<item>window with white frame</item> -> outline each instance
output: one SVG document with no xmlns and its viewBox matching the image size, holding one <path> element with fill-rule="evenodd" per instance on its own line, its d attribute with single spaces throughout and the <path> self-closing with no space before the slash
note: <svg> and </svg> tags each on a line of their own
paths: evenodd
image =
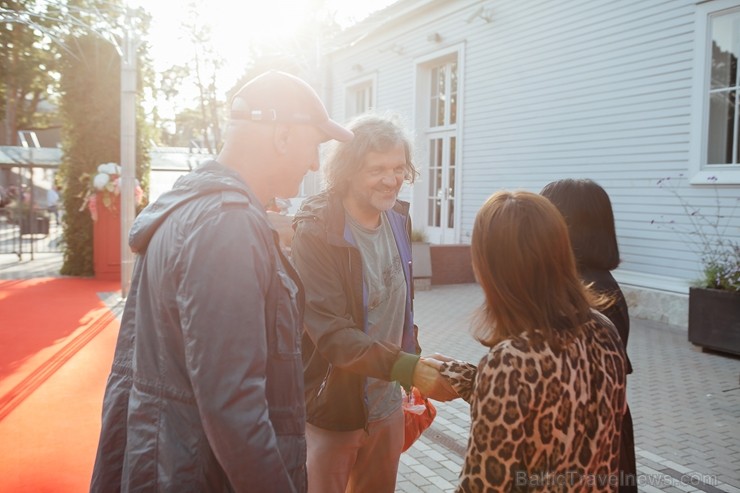
<svg viewBox="0 0 740 493">
<path fill-rule="evenodd" d="M 455 125 L 457 121 L 457 59 L 440 63 L 430 69 L 430 90 L 429 113 L 430 117 L 429 126 L 431 128 L 443 126 Z"/>
<path fill-rule="evenodd" d="M 738 154 L 738 57 L 740 34 L 740 9 L 734 11 L 710 17 L 711 48 L 710 83 L 708 94 L 709 104 L 706 164 L 713 165 L 738 164 Z"/>
<path fill-rule="evenodd" d="M 367 80 L 348 86 L 346 90 L 346 118 L 349 119 L 357 115 L 361 114 L 374 108 L 375 104 L 375 99 L 374 80 Z"/>
<path fill-rule="evenodd" d="M 447 243 L 458 241 L 456 220 L 458 201 L 458 188 L 456 179 L 458 172 L 458 122 L 459 118 L 458 91 L 459 82 L 458 51 L 422 62 L 419 67 L 420 82 L 425 85 L 420 92 L 426 100 L 424 104 L 420 106 L 426 152 L 429 160 L 422 165 L 422 179 L 426 184 L 423 188 L 425 195 L 423 204 L 425 232 L 433 243 Z"/>
<path fill-rule="evenodd" d="M 740 183 L 740 81 L 738 59 L 740 52 L 740 0 L 716 0 L 697 5 L 696 38 L 696 62 L 695 71 L 694 106 L 696 113 L 694 121 L 692 167 L 692 183 Z"/>
</svg>

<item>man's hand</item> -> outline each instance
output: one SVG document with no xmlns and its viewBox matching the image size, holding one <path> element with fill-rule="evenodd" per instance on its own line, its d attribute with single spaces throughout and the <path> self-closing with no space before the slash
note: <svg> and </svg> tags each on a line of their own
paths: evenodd
<svg viewBox="0 0 740 493">
<path fill-rule="evenodd" d="M 413 386 L 417 387 L 422 394 L 427 397 L 435 400 L 443 402 L 455 399 L 459 397 L 457 393 L 435 367 L 427 363 L 423 360 L 420 360 L 415 367 L 412 379 Z"/>
</svg>

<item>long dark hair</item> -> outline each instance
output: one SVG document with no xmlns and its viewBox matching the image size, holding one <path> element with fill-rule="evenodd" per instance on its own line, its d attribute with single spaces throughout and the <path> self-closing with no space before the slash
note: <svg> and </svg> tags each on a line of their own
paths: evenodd
<svg viewBox="0 0 740 493">
<path fill-rule="evenodd" d="M 579 333 L 592 317 L 591 308 L 600 306 L 605 301 L 585 287 L 579 278 L 565 222 L 555 206 L 545 198 L 534 193 L 500 191 L 491 196 L 479 211 L 475 219 L 471 243 L 472 263 L 476 277 L 484 292 L 485 302 L 478 316 L 476 336 L 483 344 L 491 347 L 503 340 L 525 333 L 539 332 L 554 347 L 559 347 L 560 335 Z"/>
<path fill-rule="evenodd" d="M 568 227 L 571 242 L 578 267 L 610 271 L 618 267 L 620 259 L 612 207 L 608 194 L 601 186 L 589 179 L 564 179 L 547 184 L 540 193 L 554 204 L 563 216 Z"/>
</svg>

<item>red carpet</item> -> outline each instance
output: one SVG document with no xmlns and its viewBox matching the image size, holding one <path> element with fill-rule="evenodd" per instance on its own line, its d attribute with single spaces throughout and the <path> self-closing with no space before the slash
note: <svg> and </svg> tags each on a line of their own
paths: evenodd
<svg viewBox="0 0 740 493">
<path fill-rule="evenodd" d="M 120 283 L 87 279 L 56 278 L 21 281 L 0 281 L 0 492 L 45 492 L 66 493 L 87 491 L 99 433 L 102 397 L 111 362 L 119 324 L 111 312 L 100 300 L 97 292 L 119 292 Z"/>
</svg>

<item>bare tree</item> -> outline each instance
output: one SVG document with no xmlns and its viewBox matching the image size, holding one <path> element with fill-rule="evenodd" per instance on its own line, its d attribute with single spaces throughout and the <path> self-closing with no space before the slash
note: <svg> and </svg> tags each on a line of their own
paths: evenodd
<svg viewBox="0 0 740 493">
<path fill-rule="evenodd" d="M 201 0 L 194 0 L 189 3 L 189 19 L 183 24 L 193 48 L 193 55 L 192 65 L 194 81 L 199 93 L 198 102 L 202 120 L 202 136 L 205 147 L 211 152 L 215 151 L 221 140 L 219 107 L 221 103 L 217 96 L 217 74 L 224 62 L 223 58 L 216 53 L 213 44 L 211 27 L 201 23 L 198 11 L 203 8 Z"/>
</svg>

